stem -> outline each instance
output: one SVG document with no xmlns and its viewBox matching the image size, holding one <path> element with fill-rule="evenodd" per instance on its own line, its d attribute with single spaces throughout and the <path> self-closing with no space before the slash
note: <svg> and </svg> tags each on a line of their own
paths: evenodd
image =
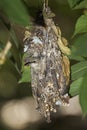
<svg viewBox="0 0 87 130">
<path fill-rule="evenodd" d="M 48 6 L 48 0 L 44 0 L 44 7 L 47 8 Z"/>
<path fill-rule="evenodd" d="M 9 51 L 11 47 L 11 45 L 10 41 L 8 41 L 4 49 L 4 51 L 3 49 L 1 53 L 0 51 L 0 65 L 4 64 L 6 57 L 6 56 Z"/>
</svg>

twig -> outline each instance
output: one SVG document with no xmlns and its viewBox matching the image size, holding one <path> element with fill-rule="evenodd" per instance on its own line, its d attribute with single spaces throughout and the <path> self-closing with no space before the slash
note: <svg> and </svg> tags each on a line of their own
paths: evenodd
<svg viewBox="0 0 87 130">
<path fill-rule="evenodd" d="M 6 56 L 12 45 L 11 45 L 10 41 L 8 41 L 5 47 L 2 51 L 1 53 L 0 51 L 0 65 L 4 64 L 5 60 L 6 60 Z"/>
<path fill-rule="evenodd" d="M 48 0 L 44 0 L 44 11 L 48 6 Z"/>
<path fill-rule="evenodd" d="M 48 0 L 45 0 L 45 6 L 48 7 Z"/>
</svg>

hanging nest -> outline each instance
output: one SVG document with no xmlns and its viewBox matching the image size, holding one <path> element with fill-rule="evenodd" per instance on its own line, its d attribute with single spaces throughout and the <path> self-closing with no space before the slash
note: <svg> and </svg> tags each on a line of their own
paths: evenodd
<svg viewBox="0 0 87 130">
<path fill-rule="evenodd" d="M 24 60 L 25 64 L 29 64 L 31 67 L 31 79 L 32 89 L 33 95 L 36 101 L 36 107 L 39 112 L 45 117 L 46 117 L 47 121 L 50 122 L 50 116 L 52 112 L 56 112 L 57 110 L 57 106 L 62 106 L 69 105 L 69 99 L 68 92 L 70 76 L 70 64 L 69 60 L 67 56 L 68 55 L 71 53 L 69 48 L 67 46 L 68 44 L 66 39 L 61 36 L 61 32 L 59 28 L 59 27 L 56 26 L 53 20 L 54 14 L 48 6 L 48 0 L 44 0 L 43 10 L 39 14 L 41 18 L 44 21 L 40 22 L 43 24 L 38 24 L 35 26 L 33 28 L 31 32 L 26 33 L 24 40 L 26 57 Z"/>
</svg>

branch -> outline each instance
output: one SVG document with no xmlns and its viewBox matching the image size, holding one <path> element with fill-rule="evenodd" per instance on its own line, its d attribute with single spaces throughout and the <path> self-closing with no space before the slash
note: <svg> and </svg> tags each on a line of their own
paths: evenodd
<svg viewBox="0 0 87 130">
<path fill-rule="evenodd" d="M 0 51 L 0 65 L 4 64 L 5 60 L 6 60 L 6 56 L 11 47 L 11 43 L 8 41 L 5 47 L 2 51 L 1 53 Z"/>
</svg>

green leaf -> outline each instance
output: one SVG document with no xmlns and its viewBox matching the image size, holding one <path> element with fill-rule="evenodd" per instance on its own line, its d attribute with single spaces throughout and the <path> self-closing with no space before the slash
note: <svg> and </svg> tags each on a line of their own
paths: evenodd
<svg viewBox="0 0 87 130">
<path fill-rule="evenodd" d="M 21 56 L 23 52 L 19 51 L 19 44 L 17 40 L 14 36 L 14 34 L 12 34 L 11 37 L 11 44 L 12 42 L 11 52 L 17 64 L 17 66 L 19 69 L 20 70 L 21 69 L 22 61 L 20 54 Z"/>
<path fill-rule="evenodd" d="M 71 8 L 75 7 L 78 3 L 80 0 L 68 0 L 68 2 Z"/>
<path fill-rule="evenodd" d="M 82 83 L 82 85 L 80 89 L 79 99 L 80 101 L 81 106 L 83 113 L 84 116 L 87 115 L 87 76 L 85 77 L 84 78 L 84 79 Z"/>
<path fill-rule="evenodd" d="M 8 59 L 7 58 L 4 64 L 0 66 L 0 72 L 3 71 L 7 70 L 7 72 L 8 70 L 10 74 L 11 73 L 16 77 L 17 81 L 20 79 L 20 73 L 16 68 L 14 64 Z"/>
<path fill-rule="evenodd" d="M 12 43 L 11 52 L 17 64 L 17 66 L 19 69 L 20 71 L 21 67 L 21 61 L 20 57 L 19 52 L 14 43 Z"/>
<path fill-rule="evenodd" d="M 12 65 L 12 63 L 8 58 L 7 61 L 1 66 L 0 67 L 0 96 L 5 98 L 9 98 L 13 97 L 16 93 L 17 87 L 17 83 L 20 77 L 20 75 L 16 68 L 15 67 L 13 63 Z"/>
<path fill-rule="evenodd" d="M 86 10 L 87 6 L 87 0 L 84 0 L 82 1 L 73 8 L 76 9 L 84 9 L 85 8 Z"/>
<path fill-rule="evenodd" d="M 71 53 L 72 51 L 71 56 L 72 59 L 77 59 L 78 61 L 78 57 L 81 57 L 81 60 L 83 60 L 82 57 L 87 57 L 87 33 L 85 34 L 84 34 L 74 39 L 73 44 L 72 42 Z"/>
<path fill-rule="evenodd" d="M 0 74 L 0 96 L 5 98 L 9 98 L 14 96 L 16 93 L 16 91 L 17 87 L 16 89 L 17 84 L 17 80 L 15 76 L 7 70 L 3 71 L 1 71 Z"/>
<path fill-rule="evenodd" d="M 76 55 L 72 53 L 69 57 L 70 59 L 78 61 L 84 61 L 85 59 L 83 57 Z"/>
<path fill-rule="evenodd" d="M 6 43 L 7 42 L 10 35 L 10 34 L 8 30 L 5 26 L 1 20 L 0 22 L 0 40 L 2 43 Z"/>
<path fill-rule="evenodd" d="M 87 8 L 87 0 L 81 0 L 83 1 L 79 0 L 68 0 L 68 2 L 71 8 L 76 9 L 78 9 Z"/>
<path fill-rule="evenodd" d="M 82 61 L 84 62 L 80 62 L 76 64 L 71 67 L 71 79 L 74 80 L 75 80 L 85 75 L 87 75 L 87 61 Z"/>
<path fill-rule="evenodd" d="M 80 78 L 76 80 L 71 83 L 69 92 L 71 96 L 75 96 L 79 94 L 80 88 L 82 85 L 82 84 L 84 77 L 80 77 Z"/>
<path fill-rule="evenodd" d="M 26 82 L 30 82 L 31 80 L 30 67 L 31 66 L 24 66 L 23 70 L 22 77 L 19 82 L 19 83 Z"/>
<path fill-rule="evenodd" d="M 29 21 L 29 18 L 28 13 L 22 1 L 20 0 L 4 0 L 2 1 L 4 2 L 0 1 L 0 7 L 8 16 L 12 23 L 14 23 L 24 25 L 28 25 Z"/>
<path fill-rule="evenodd" d="M 32 8 L 32 7 L 35 8 L 41 7 L 42 4 L 43 6 L 43 0 L 24 0 L 28 6 Z"/>
<path fill-rule="evenodd" d="M 83 15 L 79 17 L 76 23 L 75 27 L 75 31 L 73 36 L 75 36 L 77 34 L 83 33 L 87 32 L 87 15 Z"/>
</svg>

